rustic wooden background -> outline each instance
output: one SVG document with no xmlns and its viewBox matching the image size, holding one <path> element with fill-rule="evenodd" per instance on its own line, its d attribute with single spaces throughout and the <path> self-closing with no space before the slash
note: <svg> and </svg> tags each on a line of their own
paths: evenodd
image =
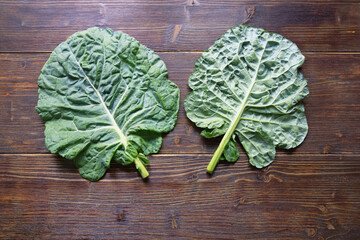
<svg viewBox="0 0 360 240">
<path fill-rule="evenodd" d="M 58 0 L 52 1 L 0 0 L 0 239 L 253 239 L 360 239 L 360 24 L 360 1 L 301 1 L 274 0 L 257 1 L 179 0 L 90 1 Z M 134 168 L 112 165 L 105 178 L 98 182 L 90 182 L 81 178 L 72 162 L 49 153 L 44 144 L 44 125 L 34 109 L 37 102 L 37 80 L 40 70 L 54 48 L 73 33 L 93 26 L 108 27 L 126 32 L 158 53 L 168 66 L 169 78 L 181 88 L 181 105 L 175 130 L 164 136 L 161 152 L 150 157 L 150 179 L 143 182 Z M 239 161 L 234 164 L 219 164 L 212 178 L 205 173 L 205 168 L 221 138 L 206 140 L 199 135 L 200 131 L 185 117 L 183 100 L 189 91 L 187 80 L 193 69 L 195 59 L 231 26 L 244 23 L 281 34 L 296 43 L 307 58 L 302 70 L 309 83 L 310 95 L 305 101 L 310 133 L 301 146 L 291 151 L 279 150 L 274 163 L 262 170 L 251 168 L 243 149 Z"/>
</svg>

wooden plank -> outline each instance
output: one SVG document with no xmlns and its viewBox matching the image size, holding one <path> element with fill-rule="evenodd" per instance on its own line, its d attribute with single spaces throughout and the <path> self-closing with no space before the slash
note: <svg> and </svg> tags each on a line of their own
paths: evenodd
<svg viewBox="0 0 360 240">
<path fill-rule="evenodd" d="M 246 157 L 240 157 L 236 163 L 229 163 L 221 161 L 212 175 L 206 174 L 206 167 L 211 158 L 212 154 L 156 154 L 149 156 L 150 160 L 148 167 L 150 174 L 149 181 L 144 181 L 145 184 L 156 184 L 160 183 L 175 184 L 182 184 L 194 182 L 210 184 L 226 182 L 231 183 L 249 183 L 270 182 L 295 184 L 293 188 L 315 183 L 308 178 L 319 181 L 323 184 L 333 185 L 339 187 L 351 187 L 343 185 L 346 182 L 354 182 L 354 188 L 359 183 L 360 177 L 360 160 L 359 162 L 360 155 L 349 154 L 345 155 L 341 154 L 303 154 L 281 153 L 276 156 L 275 161 L 269 166 L 262 169 L 258 169 L 250 165 Z M 0 179 L 5 181 L 5 178 L 18 179 L 22 181 L 26 179 L 41 180 L 51 182 L 89 182 L 81 177 L 72 161 L 63 158 L 56 154 L 0 154 Z M 137 184 L 142 181 L 137 171 L 134 166 L 121 166 L 120 164 L 112 163 L 106 175 L 99 183 L 108 182 L 123 184 L 128 183 Z M 360 200 L 360 195 L 353 194 Z M 298 176 L 309 176 L 305 178 Z M 317 199 L 307 201 L 317 201 Z"/>
<path fill-rule="evenodd" d="M 360 94 L 360 45 L 360 4 L 358 0 L 341 1 L 321 0 L 299 0 L 290 2 L 286 0 L 246 1 L 230 0 L 171 0 L 167 1 L 149 0 L 99 1 L 49 0 L 0 0 L 0 235 L 0 239 L 267 239 L 358 239 L 360 235 Z M 110 27 L 116 30 L 123 30 L 158 52 L 167 65 L 170 79 L 180 87 L 181 101 L 178 121 L 174 130 L 165 136 L 160 154 L 149 156 L 151 163 L 148 167 L 151 177 L 143 182 L 134 166 L 112 165 L 104 178 L 94 183 L 81 178 L 72 161 L 48 153 L 44 143 L 44 126 L 34 109 L 37 101 L 37 77 L 50 52 L 71 34 L 91 26 Z M 221 138 L 206 140 L 199 135 L 200 131 L 185 116 L 183 101 L 189 91 L 187 80 L 193 69 L 195 60 L 225 31 L 232 26 L 245 22 L 256 27 L 279 33 L 296 43 L 308 58 L 303 67 L 303 73 L 309 82 L 310 96 L 305 102 L 309 126 L 309 135 L 301 146 L 291 151 L 278 151 L 275 161 L 269 167 L 259 170 L 250 166 L 246 155 L 242 150 L 240 158 L 235 164 L 220 162 L 212 176 L 206 174 L 205 169 Z"/>
<path fill-rule="evenodd" d="M 168 238 L 235 239 L 281 239 L 329 238 L 342 239 L 356 239 L 360 232 L 360 166 L 359 155 L 306 155 L 280 154 L 272 165 L 262 170 L 251 168 L 246 159 L 240 159 L 236 164 L 219 164 L 213 176 L 209 177 L 204 171 L 210 155 L 155 155 L 151 157 L 150 179 L 145 182 L 141 180 L 133 166 L 125 167 L 112 165 L 105 178 L 94 184 L 81 178 L 71 161 L 61 159 L 55 155 L 31 155 L 0 154 L 0 238 L 21 238 L 52 239 L 75 238 L 107 238 L 112 239 L 127 238 L 138 239 Z"/>
<path fill-rule="evenodd" d="M 245 23 L 281 34 L 293 41 L 304 51 L 360 51 L 358 40 L 360 36 L 360 5 L 358 1 L 336 1 L 332 2 L 324 1 L 293 1 L 291 5 L 286 1 L 200 1 L 196 0 L 155 1 L 151 0 L 143 2 L 121 1 L 106 1 L 102 3 L 77 1 L 53 1 L 49 2 L 35 1 L 1 1 L 0 16 L 0 52 L 25 51 L 51 51 L 60 43 L 73 33 L 93 26 L 108 27 L 126 32 L 154 50 L 163 51 L 202 51 L 206 49 L 229 28 L 235 25 Z"/>
<path fill-rule="evenodd" d="M 306 110 L 309 126 L 309 133 L 304 143 L 293 151 L 297 153 L 360 153 L 360 124 L 358 120 L 360 116 L 360 94 L 360 68 L 358 63 L 360 59 L 360 54 L 331 54 L 305 53 L 307 59 L 303 67 L 303 73 L 309 82 L 310 96 L 305 100 Z M 0 54 L 0 112 L 0 137 L 2 141 L 0 148 L 0 153 L 47 153 L 43 135 L 44 125 L 34 109 L 37 103 L 37 77 L 49 54 Z M 187 80 L 193 69 L 195 60 L 199 57 L 201 53 L 159 53 L 167 65 L 170 79 L 180 86 L 181 94 L 181 101 L 178 119 L 175 129 L 164 137 L 161 153 L 213 153 L 221 139 L 205 139 L 199 135 L 200 129 L 196 128 L 186 117 L 183 104 L 183 100 L 189 91 Z"/>
</svg>

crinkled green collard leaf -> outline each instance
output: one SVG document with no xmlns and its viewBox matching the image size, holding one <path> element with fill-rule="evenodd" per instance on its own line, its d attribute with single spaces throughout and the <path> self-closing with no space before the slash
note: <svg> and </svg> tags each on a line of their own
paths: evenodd
<svg viewBox="0 0 360 240">
<path fill-rule="evenodd" d="M 58 153 L 65 158 L 73 160 L 84 178 L 95 181 L 101 178 L 109 167 L 111 159 L 124 165 L 133 163 L 144 178 L 148 174 L 143 164 L 149 162 L 145 155 L 158 152 L 161 146 L 162 140 L 161 133 L 172 130 L 176 121 L 179 104 L 179 90 L 177 86 L 167 79 L 167 70 L 163 61 L 152 51 L 128 35 L 119 31 L 115 32 L 110 29 L 102 29 L 94 27 L 71 36 L 64 42 L 57 46 L 44 66 L 38 81 L 39 89 L 39 98 L 36 110 L 46 123 L 45 136 L 45 141 L 48 148 L 52 153 Z"/>
<path fill-rule="evenodd" d="M 235 138 L 237 136 L 248 155 L 250 163 L 254 166 L 259 168 L 267 166 L 274 160 L 276 147 L 287 149 L 298 146 L 304 139 L 308 130 L 304 107 L 301 100 L 308 95 L 307 81 L 298 70 L 303 63 L 305 59 L 295 44 L 280 35 L 248 26 L 239 25 L 230 29 L 220 38 L 196 61 L 195 69 L 188 82 L 190 87 L 193 91 L 188 95 L 185 101 L 185 107 L 188 118 L 199 127 L 204 129 L 200 134 L 205 137 L 212 138 L 225 134 L 206 171 L 212 173 L 220 158 L 224 158 L 230 162 L 236 161 L 239 156 Z"/>
</svg>

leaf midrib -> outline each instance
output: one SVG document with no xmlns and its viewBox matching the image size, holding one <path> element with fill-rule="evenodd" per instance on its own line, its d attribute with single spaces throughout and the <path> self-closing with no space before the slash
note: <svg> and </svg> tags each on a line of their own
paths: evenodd
<svg viewBox="0 0 360 240">
<path fill-rule="evenodd" d="M 247 101 L 255 84 L 260 66 L 261 64 L 261 60 L 265 51 L 268 41 L 266 41 L 264 47 L 264 48 L 259 58 L 259 62 L 256 69 L 255 73 L 251 81 L 251 84 L 246 94 L 245 93 L 245 97 L 237 112 L 235 119 L 231 124 L 226 133 L 224 137 L 224 139 L 226 135 L 229 135 L 229 139 L 233 133 L 241 119 L 241 117 L 245 109 Z"/>
<path fill-rule="evenodd" d="M 92 83 L 89 78 L 84 71 L 74 54 L 68 43 L 66 42 L 68 48 L 71 54 L 74 58 L 76 63 L 88 82 L 94 90 L 98 97 L 101 103 L 101 104 L 105 111 L 109 119 L 112 126 L 119 136 L 120 137 L 120 141 L 124 146 L 126 149 L 127 145 L 127 139 L 126 137 L 117 124 L 113 116 L 110 112 L 105 103 L 100 93 L 95 87 Z"/>
<path fill-rule="evenodd" d="M 220 143 L 211 160 L 207 168 L 207 172 L 211 174 L 214 170 L 214 169 L 224 152 L 225 148 L 233 135 L 233 134 L 236 129 L 238 124 L 241 119 L 241 117 L 246 106 L 246 103 L 248 99 L 255 84 L 260 66 L 261 64 L 261 60 L 265 51 L 267 45 L 267 41 L 266 40 L 264 48 L 259 58 L 259 62 L 257 66 L 256 70 L 252 79 L 251 78 L 251 83 L 245 96 L 244 100 L 240 106 L 235 118 L 231 123 Z"/>
</svg>

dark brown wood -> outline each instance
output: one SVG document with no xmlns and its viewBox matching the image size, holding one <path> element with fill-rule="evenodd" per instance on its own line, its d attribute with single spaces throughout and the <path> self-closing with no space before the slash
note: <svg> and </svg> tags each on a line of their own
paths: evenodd
<svg viewBox="0 0 360 240">
<path fill-rule="evenodd" d="M 304 51 L 360 51 L 359 40 L 360 36 L 359 17 L 360 7 L 359 1 L 317 1 L 292 1 L 292 5 L 285 1 L 209 1 L 191 0 L 157 1 L 115 1 L 94 2 L 90 3 L 81 1 L 53 1 L 49 2 L 37 1 L 3 1 L 0 11 L 0 51 L 51 51 L 60 43 L 73 33 L 93 26 L 108 27 L 126 32 L 154 50 L 165 51 L 201 51 L 205 50 L 228 29 L 235 25 L 245 23 L 279 33 L 296 43 Z M 249 15 L 249 8 L 253 13 Z"/>
<path fill-rule="evenodd" d="M 309 133 L 305 142 L 293 151 L 297 153 L 342 153 L 346 154 L 353 153 L 360 154 L 360 138 L 355 137 L 360 135 L 360 124 L 359 120 L 360 100 L 360 74 L 359 70 L 360 54 L 349 54 L 309 53 L 305 52 L 306 61 L 303 67 L 303 72 L 309 83 L 310 95 L 305 101 L 307 117 L 309 124 Z M 44 125 L 34 109 L 37 103 L 37 84 L 36 80 L 42 67 L 49 55 L 48 53 L 36 54 L 12 54 L 0 54 L 0 100 L 3 104 L 0 117 L 0 135 L 3 140 L 0 149 L 0 153 L 48 153 L 44 143 Z M 183 101 L 189 91 L 187 80 L 193 69 L 195 60 L 199 57 L 201 53 L 169 53 L 161 52 L 160 55 L 167 65 L 170 79 L 180 87 L 181 93 L 181 101 L 177 124 L 173 132 L 165 134 L 161 153 L 213 153 L 221 139 L 212 140 L 205 139 L 199 135 L 200 129 L 196 128 L 186 117 L 183 105 Z"/>
<path fill-rule="evenodd" d="M 0 0 L 0 239 L 347 239 L 360 239 L 360 44 L 360 1 L 303 0 L 299 1 L 276 0 L 256 1 L 218 0 L 122 1 L 108 0 L 102 1 L 44 0 Z M 181 101 L 177 124 L 172 132 L 165 135 L 160 153 L 150 156 L 149 179 L 143 182 L 133 166 L 112 165 L 103 179 L 93 183 L 81 178 L 73 162 L 49 153 L 44 144 L 44 126 L 34 108 L 37 102 L 37 78 L 51 51 L 62 41 L 75 32 L 93 26 L 108 27 L 126 32 L 157 52 L 167 65 L 170 79 L 180 87 Z M 275 161 L 268 167 L 260 170 L 250 166 L 242 148 L 239 160 L 234 164 L 220 163 L 211 177 L 204 170 L 221 139 L 202 139 L 200 132 L 185 116 L 183 101 L 189 91 L 187 80 L 193 69 L 195 60 L 229 27 L 243 23 L 279 33 L 296 43 L 307 58 L 302 70 L 309 83 L 310 95 L 305 101 L 309 133 L 303 145 L 290 151 L 278 150 Z"/>
<path fill-rule="evenodd" d="M 252 239 L 267 238 L 294 238 L 355 239 L 360 233 L 360 198 L 358 186 L 360 182 L 360 166 L 359 155 L 316 155 L 280 154 L 271 166 L 262 170 L 251 168 L 245 158 L 241 158 L 236 164 L 220 164 L 211 178 L 205 172 L 205 167 L 211 155 L 167 155 L 159 154 L 151 157 L 150 179 L 143 183 L 134 168 L 112 165 L 110 170 L 100 182 L 94 183 L 83 180 L 77 172 L 71 161 L 64 160 L 54 155 L 10 155 L 0 155 L 0 210 L 2 214 L 0 226 L 4 226 L 0 234 L 0 238 L 15 238 L 25 236 L 32 238 L 109 238 L 113 239 L 126 238 L 186 238 L 215 239 L 246 238 Z"/>
</svg>

